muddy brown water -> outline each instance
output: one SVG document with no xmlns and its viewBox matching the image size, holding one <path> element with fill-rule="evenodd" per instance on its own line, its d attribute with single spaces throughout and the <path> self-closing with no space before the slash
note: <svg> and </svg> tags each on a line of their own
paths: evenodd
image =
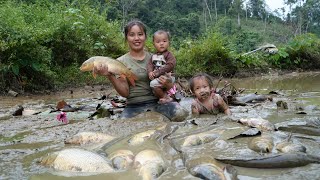
<svg viewBox="0 0 320 180">
<path fill-rule="evenodd" d="M 128 179 L 141 179 L 136 170 L 132 169 L 113 173 L 109 173 L 87 176 L 89 175 L 80 176 L 76 174 L 59 172 L 47 167 L 41 166 L 37 161 L 48 153 L 58 151 L 65 148 L 78 147 L 74 145 L 65 145 L 63 140 L 79 132 L 88 131 L 101 132 L 118 137 L 126 137 L 108 148 L 96 150 L 102 155 L 106 155 L 117 149 L 128 148 L 127 139 L 129 135 L 149 129 L 153 129 L 165 124 L 166 118 L 156 114 L 146 114 L 129 121 L 106 118 L 88 120 L 88 116 L 93 112 L 96 105 L 102 101 L 98 100 L 103 94 L 114 93 L 114 91 L 99 87 L 87 87 L 80 89 L 74 90 L 72 94 L 68 91 L 50 95 L 21 97 L 0 97 L 0 179 Z M 306 73 L 292 73 L 284 75 L 271 74 L 260 77 L 233 79 L 228 80 L 237 88 L 245 88 L 245 93 L 253 93 L 266 94 L 273 90 L 279 94 L 273 96 L 273 101 L 269 101 L 245 106 L 231 106 L 231 110 L 235 118 L 261 117 L 275 124 L 281 122 L 293 120 L 305 120 L 318 118 L 320 114 L 320 72 L 310 72 Z M 320 164 L 310 164 L 302 167 L 274 169 L 263 169 L 236 167 L 239 179 L 320 179 Z M 192 156 L 198 156 L 212 154 L 226 156 L 245 156 L 253 152 L 247 148 L 247 143 L 253 137 L 244 137 L 224 141 L 226 146 L 218 145 L 216 141 L 185 151 Z M 177 168 L 169 162 L 170 158 L 163 145 L 151 140 L 138 147 L 130 147 L 134 154 L 146 148 L 159 151 L 166 160 L 168 166 L 166 171 L 158 179 L 196 179 L 184 168 Z M 57 112 L 50 114 L 50 108 L 55 106 L 58 101 L 63 99 L 73 106 L 87 105 L 86 111 L 67 113 L 70 124 L 64 124 L 56 120 Z M 305 145 L 309 154 L 320 156 L 320 142 L 318 136 L 310 136 L 294 133 L 297 138 L 293 141 Z M 37 115 L 21 116 L 12 117 L 11 113 L 16 110 L 18 105 L 22 105 L 26 109 L 41 112 Z M 199 128 L 193 125 L 187 125 L 177 130 L 175 135 L 191 132 Z M 279 100 L 288 102 L 288 110 L 278 110 L 276 104 Z M 224 125 L 229 128 L 225 135 L 231 137 L 235 131 L 234 125 Z M 287 138 L 288 132 L 277 132 L 278 137 Z M 189 108 L 190 100 L 182 103 L 187 108 Z M 296 114 L 302 111 L 306 114 Z M 108 107 L 107 101 L 103 103 Z M 179 138 L 176 143 L 181 143 Z"/>
</svg>

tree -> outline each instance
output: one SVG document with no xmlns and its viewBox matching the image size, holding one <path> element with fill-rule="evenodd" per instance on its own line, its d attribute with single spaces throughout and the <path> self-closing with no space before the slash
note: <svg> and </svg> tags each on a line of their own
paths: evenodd
<svg viewBox="0 0 320 180">
<path fill-rule="evenodd" d="M 234 0 L 232 3 L 231 7 L 229 11 L 230 12 L 232 13 L 230 14 L 235 14 L 237 15 L 237 19 L 238 27 L 240 27 L 241 26 L 240 17 L 243 11 L 243 0 Z"/>
<path fill-rule="evenodd" d="M 263 17 L 265 11 L 265 7 L 266 5 L 265 0 L 249 0 L 248 5 L 249 5 L 248 9 L 250 12 L 252 17 L 254 17 L 264 19 L 264 15 Z"/>
</svg>

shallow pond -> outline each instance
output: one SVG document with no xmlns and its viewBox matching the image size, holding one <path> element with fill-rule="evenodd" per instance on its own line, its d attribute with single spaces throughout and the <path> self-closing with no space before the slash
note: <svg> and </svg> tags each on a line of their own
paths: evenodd
<svg viewBox="0 0 320 180">
<path fill-rule="evenodd" d="M 160 126 L 166 125 L 166 118 L 156 114 L 148 114 L 135 118 L 131 121 L 113 120 L 106 118 L 88 120 L 88 116 L 93 113 L 97 104 L 103 102 L 97 98 L 114 91 L 99 87 L 93 88 L 89 87 L 75 91 L 71 95 L 69 91 L 57 94 L 52 94 L 44 96 L 14 97 L 1 97 L 0 110 L 0 179 L 125 179 L 141 179 L 135 169 L 113 173 L 106 173 L 95 175 L 78 176 L 74 174 L 62 173 L 38 164 L 39 159 L 49 153 L 76 146 L 64 144 L 64 140 L 80 132 L 89 131 L 102 132 L 117 137 L 121 137 L 117 143 L 94 151 L 106 157 L 112 151 L 123 148 L 129 149 L 135 154 L 144 149 L 155 149 L 163 156 L 167 163 L 167 169 L 158 179 L 197 179 L 189 173 L 187 169 L 177 162 L 170 163 L 174 157 L 164 144 L 159 143 L 153 140 L 147 141 L 142 146 L 128 147 L 127 141 L 130 135 L 149 129 L 154 129 Z M 273 101 L 251 104 L 247 106 L 230 106 L 234 118 L 261 117 L 275 124 L 293 120 L 302 121 L 319 118 L 320 112 L 320 72 L 310 72 L 308 73 L 292 73 L 285 75 L 279 75 L 271 74 L 267 76 L 227 80 L 238 88 L 245 88 L 245 93 L 251 93 L 268 94 L 271 90 L 279 94 L 273 96 Z M 226 124 L 222 127 L 214 128 L 208 128 L 215 117 L 199 127 L 191 123 L 182 125 L 172 136 L 177 137 L 174 141 L 179 149 L 185 137 L 204 127 L 206 132 L 219 133 L 228 138 L 223 139 L 188 149 L 181 149 L 191 157 L 204 155 L 225 156 L 246 156 L 251 155 L 260 156 L 259 153 L 254 153 L 247 148 L 247 143 L 252 137 L 229 138 L 239 134 L 240 130 L 238 124 Z M 266 169 L 236 167 L 239 179 L 320 179 L 320 164 L 310 164 L 302 167 L 290 168 Z M 63 124 L 55 119 L 58 112 L 50 113 L 51 109 L 62 99 L 74 106 L 88 105 L 88 109 L 85 111 L 68 113 L 69 124 Z M 318 136 L 309 136 L 293 132 L 294 142 L 298 142 L 306 146 L 308 154 L 320 156 L 319 150 L 320 146 Z M 17 105 L 22 105 L 27 109 L 41 112 L 37 115 L 21 116 L 11 116 L 12 112 L 17 109 Z M 276 101 L 284 101 L 288 103 L 288 109 L 281 110 L 277 108 Z M 278 131 L 276 139 L 277 143 L 288 136 L 288 132 Z M 190 101 L 184 101 L 184 107 L 190 105 Z M 103 103 L 108 107 L 107 101 Z"/>
</svg>

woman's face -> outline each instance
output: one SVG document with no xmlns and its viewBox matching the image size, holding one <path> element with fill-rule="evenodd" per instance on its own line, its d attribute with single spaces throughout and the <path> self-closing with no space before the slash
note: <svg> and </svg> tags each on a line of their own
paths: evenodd
<svg viewBox="0 0 320 180">
<path fill-rule="evenodd" d="M 138 26 L 139 25 L 135 25 L 128 31 L 127 38 L 127 42 L 131 50 L 136 51 L 140 51 L 144 49 L 144 47 L 146 39 L 146 35 L 143 30 L 143 29 Z"/>
</svg>

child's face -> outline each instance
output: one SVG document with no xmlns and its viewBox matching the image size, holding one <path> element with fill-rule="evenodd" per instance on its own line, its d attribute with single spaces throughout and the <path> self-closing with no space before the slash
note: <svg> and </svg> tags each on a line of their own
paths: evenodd
<svg viewBox="0 0 320 180">
<path fill-rule="evenodd" d="M 211 87 L 210 87 L 208 82 L 207 81 L 204 77 L 198 77 L 193 80 L 194 82 L 194 84 L 193 91 L 197 99 L 201 101 L 206 99 L 210 97 L 211 93 Z"/>
<path fill-rule="evenodd" d="M 155 49 L 156 47 L 157 52 L 163 53 L 162 52 L 166 51 L 169 46 L 169 41 L 168 36 L 164 33 L 159 33 L 161 34 L 157 34 L 154 36 L 154 40 L 153 42 Z"/>
</svg>

